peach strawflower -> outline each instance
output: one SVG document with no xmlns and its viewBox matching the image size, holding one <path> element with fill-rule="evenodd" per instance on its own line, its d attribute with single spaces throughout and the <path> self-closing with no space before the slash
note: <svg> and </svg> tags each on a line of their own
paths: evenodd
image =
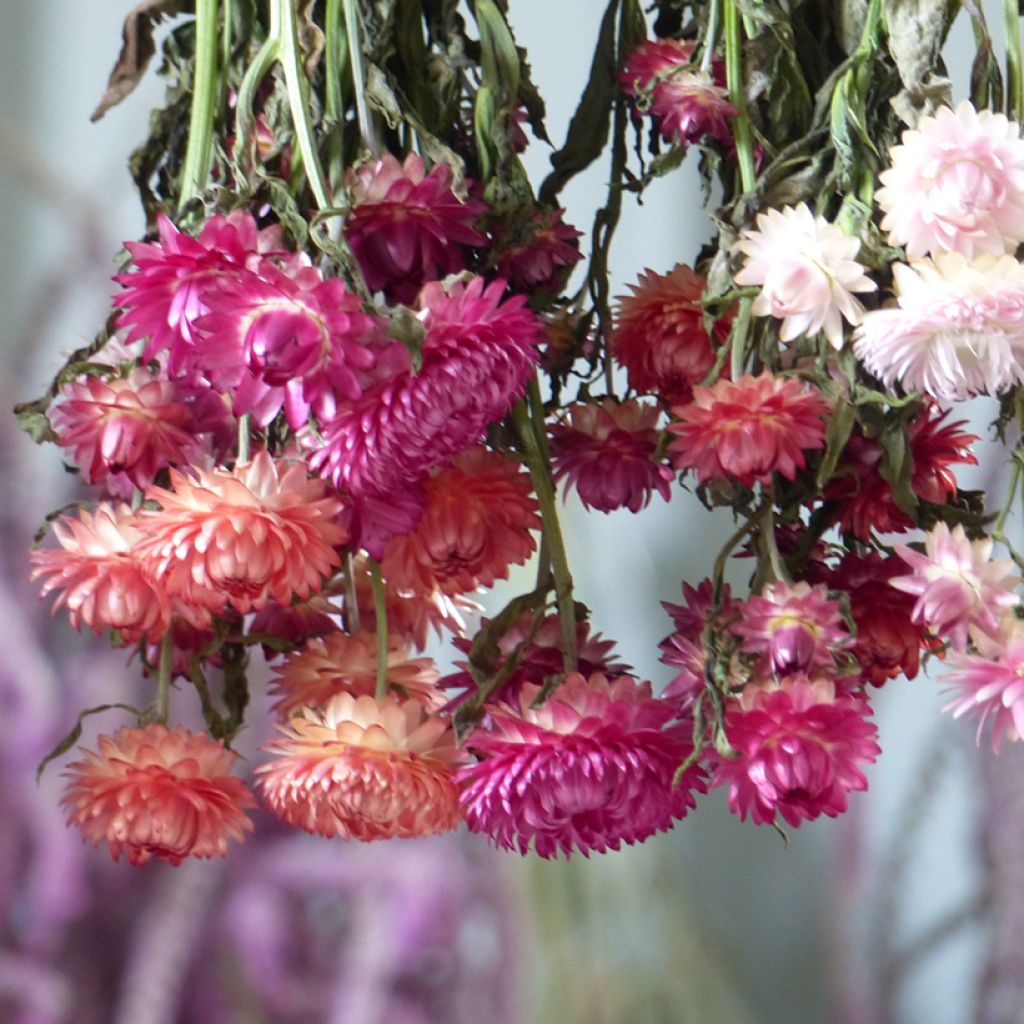
<svg viewBox="0 0 1024 1024">
<path fill-rule="evenodd" d="M 426 504 L 420 521 L 411 533 L 394 537 L 385 546 L 382 568 L 385 578 L 398 589 L 429 592 L 437 588 L 448 594 L 466 593 L 508 578 L 509 566 L 525 564 L 537 547 L 531 531 L 540 530 L 541 522 L 528 473 L 518 463 L 501 454 L 476 447 L 457 458 L 452 465 L 429 478 L 424 485 Z"/>
<path fill-rule="evenodd" d="M 1013 256 L 979 256 L 971 263 L 954 251 L 908 265 L 897 264 L 892 268 L 899 306 L 867 312 L 855 336 L 855 352 L 868 371 L 889 387 L 898 382 L 905 391 L 919 390 L 943 400 L 960 400 L 975 394 L 999 395 L 1024 381 L 1024 268 Z"/>
<path fill-rule="evenodd" d="M 791 480 L 805 465 L 804 451 L 824 448 L 825 421 L 831 409 L 820 393 L 810 390 L 797 379 L 777 377 L 765 372 L 756 378 L 748 374 L 736 381 L 720 380 L 712 387 L 697 386 L 692 404 L 676 406 L 672 411 L 680 420 L 667 428 L 678 437 L 668 446 L 676 468 L 693 468 L 701 484 L 717 478 L 732 478 L 748 488 L 759 482 L 768 484 L 774 471 Z"/>
<path fill-rule="evenodd" d="M 911 616 L 914 622 L 922 623 L 938 635 L 948 639 L 955 650 L 964 651 L 967 646 L 969 629 L 973 627 L 992 637 L 999 636 L 999 619 L 1004 611 L 1021 603 L 1014 589 L 1021 579 L 1013 574 L 1014 564 L 1010 559 L 991 560 L 993 540 L 987 537 L 973 541 L 968 538 L 963 526 L 958 524 L 951 530 L 945 522 L 938 522 L 928 534 L 923 554 L 901 544 L 894 545 L 894 551 L 911 568 L 911 573 L 891 578 L 890 584 L 900 590 L 918 597 Z"/>
<path fill-rule="evenodd" d="M 628 286 L 632 294 L 618 297 L 614 312 L 615 324 L 610 344 L 615 361 L 626 369 L 629 387 L 641 393 L 654 393 L 670 404 L 690 401 L 693 386 L 703 381 L 715 363 L 715 350 L 728 333 L 728 319 L 719 320 L 714 331 L 716 337 L 714 343 L 704 326 L 704 311 L 700 303 L 707 280 L 684 264 L 678 264 L 664 276 L 648 269 L 639 276 L 637 284 Z"/>
<path fill-rule="evenodd" d="M 779 337 L 784 342 L 823 331 L 831 345 L 837 350 L 843 347 L 843 319 L 855 326 L 861 322 L 863 307 L 853 294 L 875 291 L 878 285 L 865 275 L 865 269 L 856 259 L 861 241 L 811 211 L 804 202 L 795 207 L 768 210 L 756 216 L 757 230 L 745 230 L 735 248 L 746 256 L 745 264 L 733 280 L 740 286 L 760 285 L 762 290 L 753 303 L 752 312 L 759 316 L 772 316 L 782 320 Z"/>
<path fill-rule="evenodd" d="M 453 830 L 461 819 L 452 771 L 463 755 L 456 746 L 448 720 L 428 713 L 420 701 L 387 695 L 383 700 L 343 693 L 333 697 L 322 710 L 308 709 L 277 727 L 284 735 L 270 745 L 275 758 L 257 769 L 265 801 L 284 822 L 316 834 L 369 841 L 393 838 L 411 838 Z"/>
<path fill-rule="evenodd" d="M 68 823 L 80 827 L 84 840 L 96 847 L 105 840 L 115 862 L 124 852 L 131 865 L 142 866 L 154 857 L 179 865 L 186 857 L 209 858 L 226 855 L 229 838 L 241 842 L 254 827 L 244 812 L 256 803 L 247 785 L 230 774 L 238 756 L 204 733 L 192 734 L 180 726 L 171 730 L 159 723 L 140 728 L 122 727 L 112 737 L 100 736 L 98 753 L 82 749 L 85 759 L 70 765 L 65 775 L 70 781 L 61 802 L 68 813 Z"/>
<path fill-rule="evenodd" d="M 141 551 L 170 593 L 186 602 L 218 611 L 226 602 L 242 614 L 261 608 L 271 599 L 282 605 L 320 590 L 324 579 L 341 563 L 336 549 L 348 539 L 337 520 L 342 505 L 319 480 L 310 479 L 302 463 L 275 462 L 266 451 L 259 451 L 249 463 L 232 469 L 196 470 L 192 477 L 171 469 L 171 488 L 150 487 L 146 497 L 161 507 L 142 516 L 148 538 Z"/>
<path fill-rule="evenodd" d="M 348 693 L 354 696 L 371 696 L 375 693 L 377 665 L 377 642 L 374 634 L 363 632 L 352 636 L 339 632 L 320 639 L 311 639 L 298 651 L 288 656 L 275 667 L 275 677 L 271 682 L 270 693 L 278 698 L 273 709 L 280 719 L 286 719 L 307 707 L 325 705 L 338 693 Z M 411 658 L 404 644 L 396 637 L 389 640 L 387 681 L 401 695 L 417 699 L 426 707 L 435 709 L 444 704 L 445 698 L 436 685 L 439 674 L 431 658 Z"/>
<path fill-rule="evenodd" d="M 905 245 L 909 259 L 947 251 L 959 252 L 968 259 L 983 253 L 998 255 L 1013 250 L 1024 238 L 1024 143 L 1020 136 L 1020 126 L 1000 113 L 987 110 L 978 111 L 965 99 L 954 111 L 946 107 L 920 119 L 915 129 L 904 132 L 900 144 L 890 150 L 891 167 L 880 175 L 881 188 L 876 192 L 876 200 L 886 214 L 881 223 L 893 245 Z"/>
<path fill-rule="evenodd" d="M 54 523 L 54 534 L 61 545 L 61 549 L 33 550 L 29 556 L 33 564 L 32 579 L 45 578 L 41 596 L 60 591 L 53 610 L 66 605 L 73 628 L 80 630 L 83 623 L 98 634 L 106 629 L 116 630 L 124 644 L 134 643 L 143 638 L 155 643 L 164 635 L 170 623 L 171 605 L 166 589 L 137 549 L 144 536 L 139 530 L 140 518 L 128 505 L 101 503 L 93 513 L 81 509 L 76 518 L 62 517 Z"/>
</svg>

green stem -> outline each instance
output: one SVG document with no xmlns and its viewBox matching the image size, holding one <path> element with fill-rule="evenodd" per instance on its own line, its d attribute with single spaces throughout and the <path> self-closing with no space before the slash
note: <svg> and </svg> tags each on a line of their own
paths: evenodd
<svg viewBox="0 0 1024 1024">
<path fill-rule="evenodd" d="M 237 461 L 236 465 L 241 466 L 247 465 L 251 459 L 250 450 L 251 413 L 245 413 L 239 418 L 238 425 L 238 442 Z"/>
<path fill-rule="evenodd" d="M 207 185 L 212 165 L 215 112 L 217 103 L 218 65 L 218 24 L 219 0 L 196 0 L 196 36 L 191 111 L 188 141 L 182 172 L 178 208 L 180 212 L 188 202 L 200 195 Z"/>
<path fill-rule="evenodd" d="M 341 9 L 341 0 L 327 0 L 325 16 L 325 118 L 330 126 L 330 136 L 328 142 L 328 170 L 329 182 L 335 193 L 341 188 L 344 170 L 344 152 L 343 141 L 344 119 L 344 101 L 342 83 L 343 73 L 346 69 L 347 35 Z"/>
<path fill-rule="evenodd" d="M 733 124 L 742 191 L 747 194 L 752 191 L 756 182 L 752 129 L 747 108 L 743 70 L 743 57 L 739 10 L 735 0 L 724 0 L 724 32 L 726 75 L 730 102 L 737 111 Z"/>
<path fill-rule="evenodd" d="M 318 208 L 327 209 L 331 204 L 318 153 L 310 117 L 309 84 L 305 71 L 300 50 L 295 13 L 295 0 L 277 0 L 279 13 L 280 47 L 279 58 L 285 73 L 286 90 L 296 139 L 308 182 Z"/>
<path fill-rule="evenodd" d="M 347 33 L 357 118 L 363 143 L 374 157 L 380 153 L 380 143 L 376 136 L 376 127 L 366 101 L 365 90 L 365 74 L 361 45 L 361 25 L 355 0 L 342 0 Z"/>
<path fill-rule="evenodd" d="M 375 696 L 377 701 L 381 701 L 388 693 L 388 650 L 389 644 L 385 588 L 380 565 L 374 558 L 369 560 L 376 625 L 377 655 L 376 685 Z"/>
<path fill-rule="evenodd" d="M 762 505 L 762 512 L 758 527 L 762 548 L 768 559 L 768 564 L 773 577 L 773 582 L 792 584 L 792 579 L 782 559 L 778 549 L 775 531 L 774 506 L 774 485 L 763 488 Z"/>
<path fill-rule="evenodd" d="M 1015 499 L 1016 493 L 1021 480 L 1022 465 L 1015 457 L 1012 462 L 1012 467 L 1007 496 L 994 527 L 994 534 L 1003 536 L 1004 525 Z"/>
<path fill-rule="evenodd" d="M 1003 0 L 1003 5 L 1005 32 L 1007 93 L 1006 100 L 1007 115 L 1012 120 L 1019 122 L 1024 113 L 1024 74 L 1022 74 L 1022 48 L 1018 0 Z"/>
<path fill-rule="evenodd" d="M 563 537 L 557 513 L 555 489 L 550 467 L 543 416 L 543 409 L 538 382 L 534 378 L 530 383 L 526 400 L 518 403 L 513 411 L 513 418 L 523 446 L 523 451 L 530 473 L 540 508 L 543 530 L 549 552 L 554 579 L 557 610 L 559 618 L 564 670 L 568 673 L 575 671 L 577 666 L 576 620 L 573 584 Z"/>
<path fill-rule="evenodd" d="M 233 0 L 223 0 L 223 28 L 221 42 L 221 71 L 226 80 L 231 63 L 232 51 L 234 43 L 232 35 L 233 29 Z M 226 101 L 226 92 L 222 86 L 221 92 Z"/>
<path fill-rule="evenodd" d="M 158 674 L 158 685 L 155 714 L 157 722 L 166 725 L 169 713 L 170 686 L 173 661 L 173 628 L 168 628 L 161 641 Z"/>
<path fill-rule="evenodd" d="M 732 327 L 730 338 L 730 361 L 731 379 L 735 381 L 743 374 L 746 367 L 746 346 L 751 316 L 753 300 L 749 297 L 740 298 L 738 313 Z"/>
<path fill-rule="evenodd" d="M 358 602 L 358 595 L 356 581 L 356 567 L 354 553 L 350 549 L 346 552 L 345 561 L 345 612 L 344 621 L 347 632 L 351 635 L 358 634 L 361 630 L 361 617 Z"/>
<path fill-rule="evenodd" d="M 235 115 L 235 139 L 232 157 L 235 164 L 242 169 L 244 175 L 249 176 L 252 172 L 254 143 L 252 136 L 253 106 L 257 90 L 276 60 L 279 49 L 278 11 L 275 4 L 271 9 L 271 22 L 269 34 L 246 71 L 238 90 Z M 244 166 L 239 159 L 241 152 L 246 154 Z"/>
<path fill-rule="evenodd" d="M 710 73 L 716 44 L 720 17 L 720 6 L 721 0 L 710 0 L 708 7 L 708 19 L 700 65 L 700 70 L 705 73 Z"/>
</svg>

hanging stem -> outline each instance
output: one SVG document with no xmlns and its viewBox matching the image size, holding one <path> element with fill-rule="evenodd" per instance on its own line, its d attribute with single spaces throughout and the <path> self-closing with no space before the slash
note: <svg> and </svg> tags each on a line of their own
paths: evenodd
<svg viewBox="0 0 1024 1024">
<path fill-rule="evenodd" d="M 361 25 L 356 0 L 342 0 L 346 27 L 354 90 L 357 119 L 364 145 L 374 157 L 380 153 L 380 145 L 376 135 L 376 128 L 365 98 L 365 73 L 361 45 Z"/>
<path fill-rule="evenodd" d="M 346 552 L 345 561 L 345 626 L 348 632 L 353 635 L 358 634 L 361 630 L 361 618 L 358 601 L 356 582 L 356 570 L 354 553 L 350 549 Z"/>
<path fill-rule="evenodd" d="M 388 681 L 388 631 L 385 588 L 380 565 L 375 559 L 370 558 L 369 562 L 376 623 L 377 663 L 375 696 L 377 701 L 381 701 L 387 694 L 389 686 Z"/>
<path fill-rule="evenodd" d="M 716 44 L 719 25 L 721 0 L 710 0 L 708 8 L 708 18 L 702 55 L 700 65 L 700 70 L 705 73 L 710 73 Z"/>
<path fill-rule="evenodd" d="M 237 466 L 247 465 L 250 460 L 250 443 L 251 413 L 245 413 L 239 418 L 238 425 Z"/>
<path fill-rule="evenodd" d="M 343 135 L 344 125 L 344 104 L 342 84 L 342 77 L 347 61 L 347 35 L 341 9 L 341 0 L 327 0 L 325 18 L 325 118 L 331 127 L 328 142 L 328 175 L 331 188 L 336 192 L 341 185 L 344 168 Z"/>
<path fill-rule="evenodd" d="M 1018 0 L 1003 0 L 1003 5 L 1005 32 L 1007 90 L 1006 103 L 1007 114 L 1010 119 L 1019 122 L 1024 113 L 1024 72 L 1022 72 L 1022 48 Z"/>
<path fill-rule="evenodd" d="M 737 111 L 733 124 L 742 191 L 747 194 L 752 191 L 756 181 L 752 130 L 748 113 L 743 75 L 743 57 L 739 10 L 735 0 L 724 0 L 724 31 L 726 74 L 730 102 Z"/>
<path fill-rule="evenodd" d="M 196 36 L 192 103 L 187 147 L 183 164 L 178 208 L 180 212 L 190 200 L 200 195 L 207 185 L 212 164 L 214 124 L 217 101 L 218 69 L 218 24 L 219 0 L 196 0 Z"/>
<path fill-rule="evenodd" d="M 158 671 L 158 685 L 155 714 L 157 722 L 166 725 L 168 720 L 171 673 L 173 662 L 173 629 L 169 627 L 162 639 L 161 644 Z"/>
</svg>

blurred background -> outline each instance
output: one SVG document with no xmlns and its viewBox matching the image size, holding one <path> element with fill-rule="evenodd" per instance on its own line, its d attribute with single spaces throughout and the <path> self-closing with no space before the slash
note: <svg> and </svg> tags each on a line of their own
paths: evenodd
<svg viewBox="0 0 1024 1024">
<path fill-rule="evenodd" d="M 73 724 L 78 709 L 138 694 L 138 666 L 72 632 L 63 615 L 52 620 L 27 579 L 26 551 L 44 516 L 76 493 L 56 450 L 38 448 L 0 416 L 0 652 L 0 1024 L 607 1024 L 716 1021 L 720 1024 L 951 1024 L 1024 1022 L 1024 754 L 976 749 L 972 728 L 940 716 L 941 687 L 927 678 L 893 681 L 876 698 L 883 754 L 846 816 L 790 831 L 788 845 L 772 829 L 742 825 L 728 814 L 723 792 L 712 793 L 673 832 L 618 854 L 551 864 L 498 851 L 464 833 L 429 841 L 347 846 L 279 829 L 260 813 L 256 836 L 222 863 L 155 864 L 138 871 L 83 846 L 58 812 L 59 766 L 35 784 L 35 764 Z M 6 0 L 0 42 L 0 331 L 6 370 L 0 377 L 4 409 L 40 394 L 68 351 L 90 339 L 108 310 L 114 253 L 142 231 L 142 215 L 125 165 L 163 91 L 155 76 L 96 125 L 88 122 L 117 52 L 128 0 Z M 583 515 L 573 498 L 566 507 L 570 554 L 581 598 L 594 610 L 594 627 L 618 642 L 621 657 L 660 687 L 672 674 L 657 661 L 657 643 L 670 629 L 659 602 L 678 599 L 681 580 L 700 581 L 731 526 L 681 491 L 642 514 Z M 614 295 L 646 267 L 661 272 L 692 258 L 711 231 L 693 161 L 627 206 L 613 256 Z M 548 104 L 550 135 L 559 142 L 587 75 L 600 10 L 596 0 L 560 0 L 556 26 L 548 3 L 513 0 L 511 18 Z M 567 189 L 567 220 L 587 232 L 605 180 L 601 164 Z M 960 18 L 947 55 L 958 96 L 964 96 L 971 53 L 970 29 Z M 962 485 L 998 487 L 1004 466 L 986 438 L 987 459 Z M 543 176 L 549 151 L 535 141 L 526 155 L 535 182 Z M 981 402 L 969 411 L 983 435 L 992 410 Z M 244 738 L 243 753 L 253 754 L 265 739 L 254 726 Z M 189 694 L 181 693 L 174 711 L 187 719 Z M 88 744 L 100 727 L 94 718 L 85 729 Z"/>
</svg>

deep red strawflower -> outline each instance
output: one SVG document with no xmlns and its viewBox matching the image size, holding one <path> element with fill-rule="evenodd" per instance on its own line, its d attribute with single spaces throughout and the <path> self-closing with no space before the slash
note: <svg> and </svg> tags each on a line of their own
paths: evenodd
<svg viewBox="0 0 1024 1024">
<path fill-rule="evenodd" d="M 564 209 L 538 210 L 529 223 L 521 238 L 506 240 L 502 246 L 498 262 L 498 274 L 507 279 L 512 290 L 530 293 L 536 291 L 559 292 L 564 286 L 572 267 L 582 258 L 578 240 L 583 233 L 563 221 Z"/>
<path fill-rule="evenodd" d="M 714 328 L 715 341 L 710 337 L 704 325 L 704 311 L 700 302 L 707 280 L 682 263 L 678 264 L 667 274 L 659 275 L 649 269 L 640 275 L 637 284 L 628 286 L 632 294 L 617 297 L 611 346 L 615 361 L 626 369 L 629 386 L 638 392 L 656 394 L 667 404 L 680 404 L 691 401 L 693 386 L 702 382 L 714 365 L 716 349 L 725 339 L 729 331 L 729 318 L 719 319 Z"/>
<path fill-rule="evenodd" d="M 477 447 L 456 458 L 453 464 L 429 478 L 424 484 L 425 508 L 414 532 L 392 538 L 385 547 L 381 568 L 386 579 L 399 589 L 431 592 L 436 589 L 448 594 L 467 593 L 481 586 L 491 588 L 498 579 L 507 579 L 510 565 L 523 565 L 537 548 L 531 531 L 540 530 L 541 522 L 528 473 L 519 464 L 500 454 Z"/>
<path fill-rule="evenodd" d="M 552 460 L 555 478 L 575 488 L 584 506 L 607 513 L 624 507 L 635 513 L 648 505 L 655 491 L 669 501 L 674 473 L 670 468 L 654 461 L 660 435 L 657 424 L 662 412 L 656 404 L 646 405 L 635 399 L 620 403 L 609 396 L 598 401 L 573 405 L 568 409 L 565 422 L 555 424 L 550 428 Z"/>
<path fill-rule="evenodd" d="M 873 533 L 904 532 L 915 525 L 908 515 L 895 504 L 891 487 L 879 473 L 883 452 L 881 440 L 866 438 L 858 427 L 847 442 L 835 474 L 824 489 L 825 501 L 838 503 L 836 518 L 842 530 L 863 539 L 870 539 Z M 944 422 L 950 413 L 927 405 L 911 424 L 907 435 L 912 463 L 911 488 L 921 499 L 941 505 L 957 494 L 957 481 L 951 466 L 978 464 L 970 446 L 980 438 L 964 431 L 967 421 Z"/>
<path fill-rule="evenodd" d="M 488 238 L 473 227 L 475 221 L 490 210 L 487 204 L 476 198 L 459 199 L 453 191 L 451 167 L 439 162 L 427 174 L 423 158 L 413 152 L 401 163 L 390 153 L 348 172 L 347 182 L 351 191 L 352 209 L 345 223 L 345 234 L 371 291 L 384 291 L 390 300 L 410 304 L 424 284 L 463 270 L 466 266 L 463 247 L 485 247 Z"/>
<path fill-rule="evenodd" d="M 506 285 L 500 279 L 486 286 L 482 278 L 473 278 L 468 284 L 454 283 L 447 293 L 439 283 L 427 285 L 421 294 L 419 318 L 425 329 L 419 372 L 401 372 L 366 392 L 359 401 L 344 409 L 324 430 L 324 444 L 309 458 L 313 469 L 353 496 L 372 494 L 384 497 L 400 492 L 482 439 L 488 424 L 502 419 L 523 392 L 537 362 L 542 329 L 520 295 L 500 302 Z"/>
<path fill-rule="evenodd" d="M 598 673 L 587 679 L 573 672 L 541 707 L 532 707 L 542 687 L 525 683 L 517 705 L 492 705 L 485 730 L 478 728 L 466 743 L 482 760 L 457 771 L 461 804 L 470 830 L 488 835 L 498 845 L 525 854 L 531 849 L 544 858 L 620 848 L 622 843 L 633 844 L 669 828 L 695 805 L 694 792 L 704 792 L 704 770 L 695 763 L 674 786 L 674 774 L 691 752 L 692 723 L 671 721 L 676 713 L 671 705 L 652 696 L 650 685 L 625 676 L 611 681 Z"/>
<path fill-rule="evenodd" d="M 719 759 L 712 786 L 729 785 L 729 808 L 743 820 L 749 815 L 756 824 L 773 823 L 778 814 L 793 827 L 824 814 L 832 818 L 846 810 L 848 792 L 868 788 L 860 765 L 873 762 L 880 752 L 875 725 L 866 719 L 871 712 L 866 700 L 846 695 L 834 696 L 829 681 L 798 678 L 782 689 L 754 691 L 748 708 L 738 701 L 731 702 L 726 714 L 725 728 L 728 741 L 739 755 L 735 760 Z"/>
<path fill-rule="evenodd" d="M 280 250 L 280 228 L 276 226 L 260 231 L 250 213 L 240 210 L 227 215 L 214 215 L 204 226 L 197 239 L 180 232 L 165 215 L 158 215 L 158 240 L 152 243 L 125 242 L 136 271 L 118 275 L 114 279 L 125 288 L 114 297 L 115 305 L 124 310 L 117 326 L 130 328 L 126 343 L 148 338 L 143 359 L 150 360 L 163 351 L 169 351 L 168 370 L 172 377 L 195 375 L 191 362 L 197 340 L 194 323 L 207 312 L 206 293 L 211 284 L 225 274 L 234 274 L 255 257 Z"/>
<path fill-rule="evenodd" d="M 768 484 L 774 471 L 791 480 L 806 463 L 804 452 L 824 447 L 826 420 L 831 408 L 820 393 L 809 389 L 798 380 L 764 373 L 757 377 L 746 374 L 737 381 L 721 380 L 711 387 L 696 386 L 692 404 L 673 406 L 672 412 L 680 420 L 667 428 L 678 437 L 668 446 L 675 465 L 681 469 L 693 468 L 701 484 L 719 478 L 734 479 L 743 486 L 751 487 L 757 482 Z"/>
</svg>

